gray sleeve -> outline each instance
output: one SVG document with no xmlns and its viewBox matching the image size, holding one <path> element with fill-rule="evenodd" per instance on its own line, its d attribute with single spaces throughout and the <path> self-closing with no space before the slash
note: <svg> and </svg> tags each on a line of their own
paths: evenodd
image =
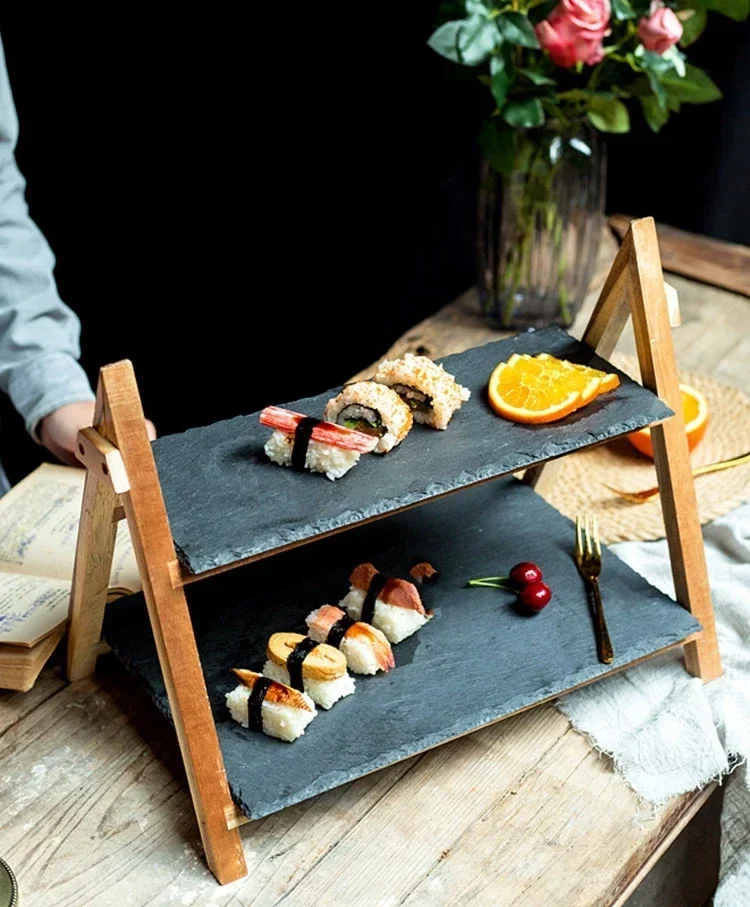
<svg viewBox="0 0 750 907">
<path fill-rule="evenodd" d="M 87 377 L 78 362 L 80 325 L 76 316 L 59 298 L 53 275 L 54 257 L 42 234 L 30 218 L 24 196 L 25 182 L 15 162 L 14 151 L 18 134 L 18 123 L 6 69 L 4 51 L 0 40 L 0 389 L 6 392 L 33 435 L 41 418 L 67 403 L 92 400 L 93 396 Z"/>
</svg>

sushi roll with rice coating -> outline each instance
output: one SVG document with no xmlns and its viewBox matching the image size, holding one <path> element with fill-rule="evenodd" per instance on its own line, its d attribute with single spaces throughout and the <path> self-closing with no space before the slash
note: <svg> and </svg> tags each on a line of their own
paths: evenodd
<svg viewBox="0 0 750 907">
<path fill-rule="evenodd" d="M 396 666 L 390 644 L 382 631 L 368 624 L 355 621 L 339 608 L 331 605 L 325 605 L 310 613 L 306 619 L 308 627 L 308 635 L 319 642 L 325 642 L 338 648 L 345 657 L 349 669 L 355 674 L 373 675 L 382 670 L 386 672 Z"/>
<path fill-rule="evenodd" d="M 226 694 L 226 702 L 233 719 L 246 728 L 260 730 L 267 735 L 291 743 L 303 734 L 307 726 L 317 714 L 314 703 L 308 695 L 283 684 L 270 680 L 255 672 L 242 669 L 232 669 L 241 682 L 235 689 Z"/>
<path fill-rule="evenodd" d="M 387 453 L 402 441 L 412 427 L 413 421 L 411 410 L 402 400 L 397 393 L 383 384 L 370 381 L 360 381 L 345 386 L 341 392 L 327 403 L 324 415 L 325 419 L 355 431 L 373 436 L 378 439 L 373 453 Z"/>
<path fill-rule="evenodd" d="M 433 616 L 425 611 L 418 590 L 414 584 L 398 578 L 390 578 L 378 572 L 372 563 L 364 563 L 355 568 L 350 577 L 350 592 L 341 600 L 340 605 L 353 619 L 370 624 L 383 632 L 390 643 L 396 644 L 419 630 Z"/>
<path fill-rule="evenodd" d="M 267 660 L 263 668 L 263 675 L 306 693 L 318 705 L 328 710 L 340 699 L 355 692 L 355 680 L 348 674 L 346 659 L 342 652 L 330 645 L 319 643 L 311 637 L 295 633 L 275 633 L 270 637 L 267 648 Z"/>
<path fill-rule="evenodd" d="M 453 415 L 470 397 L 470 390 L 458 383 L 444 368 L 427 357 L 407 353 L 402 359 L 382 361 L 379 366 L 373 379 L 393 389 L 410 408 L 416 422 L 441 430 L 446 429 Z"/>
</svg>

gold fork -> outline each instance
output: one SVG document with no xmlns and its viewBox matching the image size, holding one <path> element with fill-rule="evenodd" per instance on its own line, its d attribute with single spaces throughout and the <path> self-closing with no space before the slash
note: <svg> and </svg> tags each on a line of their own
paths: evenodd
<svg viewBox="0 0 750 907">
<path fill-rule="evenodd" d="M 576 518 L 576 564 L 581 575 L 588 583 L 592 592 L 594 604 L 594 623 L 599 661 L 609 665 L 613 660 L 614 654 L 605 619 L 599 588 L 599 577 L 601 570 L 601 551 L 597 519 L 595 515 L 585 515 L 579 514 Z"/>
<path fill-rule="evenodd" d="M 694 477 L 724 470 L 750 462 L 750 452 L 722 461 L 697 467 L 693 469 L 692 474 Z M 630 492 L 617 489 L 605 484 L 608 489 L 624 499 L 634 503 L 644 503 L 654 499 L 659 496 L 660 491 L 658 486 L 640 491 Z"/>
</svg>

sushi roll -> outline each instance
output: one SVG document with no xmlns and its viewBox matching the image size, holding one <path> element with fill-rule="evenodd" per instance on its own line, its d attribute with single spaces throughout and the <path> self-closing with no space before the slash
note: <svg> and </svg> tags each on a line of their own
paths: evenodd
<svg viewBox="0 0 750 907">
<path fill-rule="evenodd" d="M 381 670 L 385 672 L 396 666 L 388 639 L 380 630 L 365 623 L 355 621 L 339 608 L 329 605 L 325 605 L 309 614 L 306 620 L 309 636 L 316 641 L 329 644 L 339 649 L 345 657 L 349 669 L 356 674 L 372 675 Z"/>
<path fill-rule="evenodd" d="M 376 438 L 375 453 L 387 453 L 401 442 L 411 429 L 413 422 L 411 410 L 401 399 L 397 393 L 383 384 L 370 381 L 360 381 L 345 386 L 341 392 L 327 403 L 324 415 L 327 420 Z"/>
<path fill-rule="evenodd" d="M 307 726 L 317 714 L 314 703 L 308 695 L 283 684 L 269 679 L 256 672 L 242 669 L 234 669 L 235 674 L 242 683 L 226 695 L 226 702 L 232 718 L 244 727 L 259 730 L 269 736 L 291 743 L 303 734 Z"/>
<path fill-rule="evenodd" d="M 470 391 L 458 383 L 443 367 L 424 356 L 416 356 L 408 352 L 402 359 L 382 361 L 377 370 L 373 380 L 393 389 L 410 408 L 416 422 L 441 430 L 446 429 L 453 415 L 470 397 Z"/>
<path fill-rule="evenodd" d="M 271 461 L 284 466 L 290 466 L 299 471 L 308 470 L 325 474 L 332 481 L 345 475 L 358 461 L 361 454 L 371 452 L 377 445 L 377 438 L 340 426 L 277 407 L 267 407 L 260 413 L 259 422 L 275 430 L 263 448 Z"/>
<path fill-rule="evenodd" d="M 402 579 L 388 577 L 378 572 L 371 563 L 364 563 L 355 568 L 350 577 L 350 591 L 339 604 L 354 620 L 371 624 L 382 631 L 391 644 L 396 644 L 419 630 L 432 617 L 425 610 L 415 585 Z"/>
<path fill-rule="evenodd" d="M 267 648 L 267 659 L 262 673 L 272 680 L 278 681 L 308 694 L 315 703 L 325 709 L 329 709 L 340 699 L 355 692 L 355 680 L 348 674 L 345 655 L 337 649 L 329 645 L 319 643 L 310 637 L 295 633 L 275 633 L 270 637 Z"/>
</svg>

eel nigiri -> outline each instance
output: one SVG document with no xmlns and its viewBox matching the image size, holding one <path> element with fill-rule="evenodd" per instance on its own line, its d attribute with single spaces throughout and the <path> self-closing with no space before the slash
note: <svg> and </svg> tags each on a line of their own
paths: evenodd
<svg viewBox="0 0 750 907">
<path fill-rule="evenodd" d="M 318 642 L 327 643 L 339 649 L 345 657 L 349 668 L 353 673 L 366 675 L 375 674 L 380 670 L 386 672 L 396 666 L 390 644 L 382 631 L 365 623 L 355 621 L 339 608 L 331 605 L 325 605 L 310 613 L 306 619 L 309 636 Z"/>
<path fill-rule="evenodd" d="M 260 423 L 275 430 L 263 447 L 270 460 L 282 466 L 290 466 L 299 471 L 308 470 L 325 474 L 332 481 L 345 475 L 358 461 L 362 453 L 372 452 L 378 443 L 378 438 L 333 423 L 320 420 L 278 407 L 264 408 L 259 417 Z"/>
<path fill-rule="evenodd" d="M 348 674 L 345 655 L 337 649 L 324 643 L 319 643 L 310 637 L 295 633 L 275 633 L 270 637 L 267 648 L 267 660 L 262 671 L 266 677 L 288 685 L 297 690 L 306 692 L 315 703 L 325 709 L 329 709 L 340 699 L 355 692 L 355 680 Z"/>
<path fill-rule="evenodd" d="M 233 719 L 245 727 L 260 730 L 267 735 L 291 743 L 303 734 L 307 726 L 318 713 L 310 696 L 286 685 L 269 679 L 256 672 L 243 669 L 233 669 L 234 673 L 242 683 L 226 695 L 226 702 Z"/>
<path fill-rule="evenodd" d="M 356 567 L 350 576 L 350 590 L 339 604 L 353 619 L 371 624 L 382 632 L 392 644 L 398 643 L 420 629 L 432 616 L 425 611 L 418 590 L 414 584 L 398 578 L 390 578 L 378 572 L 372 563 L 364 563 Z"/>
</svg>

